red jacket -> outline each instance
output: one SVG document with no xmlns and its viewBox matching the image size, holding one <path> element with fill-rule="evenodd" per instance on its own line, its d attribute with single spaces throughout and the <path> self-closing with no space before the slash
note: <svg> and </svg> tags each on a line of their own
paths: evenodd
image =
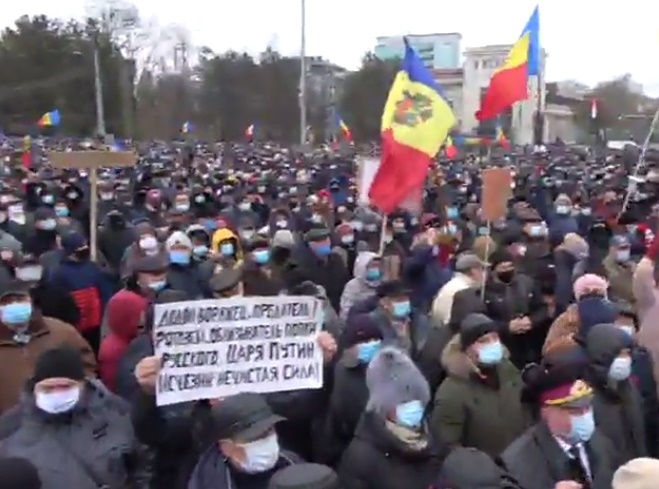
<svg viewBox="0 0 659 489">
<path fill-rule="evenodd" d="M 110 390 L 114 391 L 116 386 L 116 373 L 119 361 L 127 349 L 131 341 L 137 336 L 139 326 L 142 322 L 148 302 L 144 297 L 123 289 L 113 296 L 108 303 L 106 314 L 106 322 L 111 332 L 102 340 L 99 353 L 99 367 L 101 380 Z"/>
</svg>

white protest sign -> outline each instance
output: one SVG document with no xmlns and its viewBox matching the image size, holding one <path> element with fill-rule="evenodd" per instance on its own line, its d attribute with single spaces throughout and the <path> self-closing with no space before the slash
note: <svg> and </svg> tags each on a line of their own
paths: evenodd
<svg viewBox="0 0 659 489">
<path fill-rule="evenodd" d="M 226 397 L 242 392 L 263 393 L 323 387 L 323 354 L 316 341 L 324 320 L 322 302 L 314 297 L 300 296 L 278 296 L 274 297 L 245 297 L 181 302 L 155 305 L 154 336 L 155 354 L 163 359 L 157 385 L 157 405 L 161 406 L 188 401 Z"/>
</svg>

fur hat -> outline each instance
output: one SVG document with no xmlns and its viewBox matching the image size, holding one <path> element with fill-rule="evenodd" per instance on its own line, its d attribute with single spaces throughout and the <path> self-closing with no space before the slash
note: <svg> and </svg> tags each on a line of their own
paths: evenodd
<svg viewBox="0 0 659 489">
<path fill-rule="evenodd" d="M 638 458 L 630 461 L 618 468 L 613 477 L 612 485 L 613 489 L 647 489 L 656 487 L 659 476 L 659 460 L 648 458 Z"/>
<path fill-rule="evenodd" d="M 366 410 L 384 414 L 388 413 L 400 404 L 414 400 L 420 400 L 425 406 L 430 400 L 430 391 L 427 381 L 406 353 L 397 348 L 389 346 L 382 349 L 369 364 L 366 374 L 366 383 L 369 390 L 369 398 Z"/>
</svg>

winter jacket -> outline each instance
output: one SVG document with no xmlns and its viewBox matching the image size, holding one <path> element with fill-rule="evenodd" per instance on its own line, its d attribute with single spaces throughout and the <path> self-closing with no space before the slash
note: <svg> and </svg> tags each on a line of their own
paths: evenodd
<svg viewBox="0 0 659 489">
<path fill-rule="evenodd" d="M 407 430 L 403 430 L 372 412 L 366 412 L 361 419 L 353 439 L 344 453 L 337 471 L 342 489 L 427 489 L 436 478 L 445 455 L 445 451 L 433 436 L 426 432 L 420 437 L 412 437 Z"/>
<path fill-rule="evenodd" d="M 26 381 L 32 377 L 36 359 L 45 351 L 59 346 L 66 345 L 77 349 L 81 352 L 87 375 L 95 376 L 97 366 L 95 356 L 89 345 L 74 327 L 53 318 L 44 318 L 39 312 L 35 310 L 27 331 L 29 341 L 25 343 L 18 341 L 13 332 L 0 323 L 0 364 L 10 367 L 0 369 L 0 413 L 2 413 L 17 403 Z"/>
<path fill-rule="evenodd" d="M 99 362 L 100 378 L 113 393 L 116 389 L 116 375 L 119 362 L 131 342 L 137 335 L 142 316 L 146 309 L 148 303 L 144 297 L 123 289 L 113 296 L 108 303 L 106 314 L 107 325 L 110 331 L 102 340 L 99 352 Z"/>
<path fill-rule="evenodd" d="M 496 387 L 483 381 L 476 366 L 461 349 L 458 334 L 446 347 L 442 355 L 442 362 L 448 374 L 436 393 L 430 426 L 434 434 L 451 445 L 459 445 L 476 448 L 493 457 L 498 456 L 506 446 L 522 433 L 529 424 L 529 416 L 520 399 L 522 385 L 521 374 L 508 359 L 504 359 L 495 369 L 498 382 Z"/>
<path fill-rule="evenodd" d="M 0 419 L 0 425 L 20 419 L 20 426 L 15 429 L 1 427 L 1 431 L 12 431 L 11 435 L 0 442 L 0 453 L 5 456 L 21 457 L 30 460 L 39 472 L 43 489 L 59 489 L 68 487 L 79 489 L 97 489 L 102 486 L 111 489 L 147 489 L 149 480 L 148 461 L 145 450 L 136 440 L 130 418 L 129 407 L 97 382 L 86 382 L 80 401 L 69 414 L 51 415 L 39 410 L 35 405 L 31 392 L 24 395 L 19 406 L 20 418 L 12 412 Z"/>
<path fill-rule="evenodd" d="M 375 296 L 377 283 L 366 281 L 366 274 L 367 268 L 370 262 L 379 257 L 376 253 L 365 251 L 359 253 L 355 261 L 353 272 L 354 277 L 346 284 L 340 299 L 340 315 L 341 319 L 346 320 L 350 309 L 357 303 Z"/>
</svg>

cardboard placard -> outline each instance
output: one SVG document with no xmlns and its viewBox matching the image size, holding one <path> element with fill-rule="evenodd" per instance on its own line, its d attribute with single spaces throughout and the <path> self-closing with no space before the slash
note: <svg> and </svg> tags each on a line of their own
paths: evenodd
<svg viewBox="0 0 659 489">
<path fill-rule="evenodd" d="M 507 212 L 507 205 L 508 201 L 512 195 L 511 182 L 512 184 L 512 175 L 509 168 L 490 168 L 482 171 L 482 178 L 483 186 L 481 200 L 481 217 L 485 220 L 491 222 L 506 216 Z"/>
<path fill-rule="evenodd" d="M 127 167 L 134 166 L 138 159 L 136 154 L 132 152 L 118 152 L 110 151 L 91 150 L 87 151 L 61 152 L 49 152 L 48 155 L 50 161 L 55 168 L 69 168 L 74 169 L 112 167 Z"/>
</svg>

